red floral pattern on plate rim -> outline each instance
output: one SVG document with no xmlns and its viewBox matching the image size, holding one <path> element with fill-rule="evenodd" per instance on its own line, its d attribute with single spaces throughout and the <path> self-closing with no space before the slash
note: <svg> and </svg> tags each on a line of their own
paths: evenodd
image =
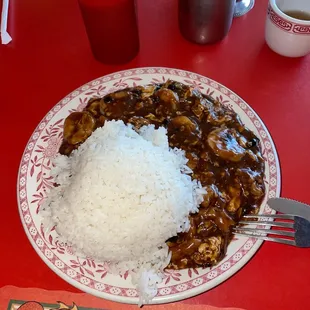
<svg viewBox="0 0 310 310">
<path fill-rule="evenodd" d="M 306 35 L 310 35 L 310 26 L 308 26 L 292 22 L 286 20 L 276 13 L 273 9 L 269 3 L 268 10 L 268 15 L 272 23 L 273 23 L 278 27 L 285 31 L 296 34 Z"/>
<path fill-rule="evenodd" d="M 36 152 L 45 154 L 44 160 L 49 160 L 59 145 L 59 133 L 62 127 L 61 121 L 57 121 L 48 128 L 47 125 L 52 118 L 69 104 L 71 100 L 82 94 L 92 96 L 99 96 L 104 92 L 127 86 L 126 81 L 131 81 L 132 85 L 137 85 L 143 75 L 154 75 L 153 82 L 163 81 L 174 76 L 186 83 L 202 89 L 206 86 L 206 92 L 212 94 L 216 92 L 220 94 L 216 97 L 225 104 L 232 108 L 235 103 L 247 114 L 249 120 L 258 130 L 269 168 L 269 180 L 266 180 L 268 191 L 266 195 L 269 198 L 279 195 L 280 187 L 280 174 L 277 156 L 273 143 L 267 131 L 261 121 L 247 104 L 230 90 L 214 81 L 200 75 L 190 72 L 175 69 L 163 68 L 140 68 L 114 73 L 97 79 L 88 83 L 74 91 L 58 103 L 45 117 L 40 123 L 31 137 L 25 149 L 20 166 L 17 185 L 19 209 L 23 224 L 28 237 L 40 257 L 59 275 L 70 283 L 88 292 L 108 299 L 134 303 L 137 301 L 137 290 L 130 288 L 118 287 L 94 280 L 94 271 L 101 275 L 102 280 L 107 273 L 105 264 L 97 264 L 90 259 L 76 259 L 70 260 L 70 266 L 60 260 L 65 251 L 70 255 L 70 248 L 66 249 L 65 245 L 61 244 L 50 235 L 45 238 L 43 230 L 35 225 L 29 206 L 32 202 L 38 204 L 37 209 L 45 198 L 43 194 L 36 194 L 32 196 L 36 199 L 32 201 L 27 196 L 27 175 L 32 173 L 32 167 L 40 167 L 40 163 L 36 163 L 39 157 L 32 155 Z M 182 275 L 177 271 L 167 271 L 164 287 L 160 287 L 154 302 L 158 303 L 181 299 L 198 294 L 220 283 L 233 274 L 245 264 L 256 251 L 262 242 L 251 238 L 245 239 L 245 243 L 226 260 L 212 269 L 205 269 L 201 273 L 195 269 L 188 270 L 186 275 L 189 279 L 182 282 Z M 46 140 L 46 131 L 50 134 L 46 148 L 34 147 L 39 139 Z M 77 109 L 81 109 L 86 105 L 86 100 L 81 98 Z M 263 213 L 269 214 L 273 211 L 266 204 L 263 208 Z M 114 82 L 112 88 L 107 90 L 104 84 L 110 82 Z M 50 179 L 45 175 L 46 188 L 50 187 Z M 178 283 L 167 286 L 173 281 Z M 126 280 L 128 274 L 121 277 Z M 229 275 L 228 271 L 234 269 Z M 205 287 L 208 283 L 210 287 Z"/>
</svg>

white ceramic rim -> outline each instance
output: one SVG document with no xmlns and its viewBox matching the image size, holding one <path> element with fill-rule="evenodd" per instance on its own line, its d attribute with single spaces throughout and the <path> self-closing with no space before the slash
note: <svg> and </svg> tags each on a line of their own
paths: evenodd
<svg viewBox="0 0 310 310">
<path fill-rule="evenodd" d="M 248 262 L 262 245 L 263 241 L 249 238 L 255 241 L 253 246 L 243 255 L 242 259 L 233 265 L 229 270 L 212 280 L 212 284 L 206 288 L 205 285 L 201 285 L 189 290 L 177 293 L 171 295 L 155 297 L 149 304 L 160 304 L 178 301 L 181 300 L 198 295 L 211 289 L 228 279 L 248 263 Z M 20 186 L 18 182 L 17 187 L 17 196 L 19 211 L 23 227 L 30 242 L 34 249 L 40 257 L 47 265 L 47 266 L 61 278 L 73 286 L 85 292 L 101 298 L 118 302 L 130 304 L 138 304 L 138 297 L 132 297 L 132 298 L 116 295 L 109 294 L 95 290 L 74 280 L 66 274 L 60 271 L 38 248 L 38 246 L 31 235 L 23 218 L 22 210 L 19 195 Z M 275 196 L 279 198 L 281 187 L 281 176 L 279 159 L 276 150 L 274 143 L 270 134 L 265 125 L 255 111 L 247 104 L 249 110 L 253 112 L 256 118 L 259 121 L 262 128 L 266 133 L 275 157 L 274 159 L 277 169 L 276 171 L 277 181 Z M 106 75 L 107 76 L 111 76 L 117 74 L 121 74 L 127 71 L 156 69 L 181 72 L 188 74 L 193 74 L 199 78 L 205 78 L 205 77 L 198 74 L 183 70 L 161 67 L 146 67 L 142 68 L 138 68 L 125 70 L 116 72 Z M 228 88 L 217 82 L 209 78 L 206 78 L 209 82 L 213 82 L 218 85 L 218 86 L 228 90 L 243 102 L 246 103 L 243 99 Z M 18 181 L 22 165 L 22 160 L 19 168 Z M 100 79 L 98 78 L 86 83 L 89 84 Z M 32 135 L 27 144 L 28 145 L 32 139 Z M 27 150 L 25 149 L 22 159 L 23 158 Z M 273 210 L 269 214 L 276 213 Z M 47 114 L 41 121 L 45 119 Z M 36 129 L 40 126 L 38 125 Z"/>
<path fill-rule="evenodd" d="M 285 20 L 290 22 L 297 23 L 301 25 L 310 26 L 310 21 L 308 21 L 297 19 L 287 15 L 282 11 L 279 8 L 276 2 L 278 0 L 269 0 L 269 3 L 273 10 L 280 16 Z M 293 1 L 295 0 L 291 0 Z"/>
</svg>

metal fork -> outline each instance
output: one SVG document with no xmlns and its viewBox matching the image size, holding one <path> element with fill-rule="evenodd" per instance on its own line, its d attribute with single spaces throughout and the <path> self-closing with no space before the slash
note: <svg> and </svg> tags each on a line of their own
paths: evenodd
<svg viewBox="0 0 310 310">
<path fill-rule="evenodd" d="M 243 236 L 269 241 L 281 243 L 298 247 L 310 247 L 310 222 L 302 217 L 292 215 L 284 214 L 278 214 L 272 215 L 263 214 L 259 215 L 247 215 L 242 218 L 247 219 L 258 219 L 258 221 L 240 221 L 239 224 L 255 225 L 259 225 L 276 227 L 281 228 L 290 229 L 290 231 L 286 230 L 281 230 L 271 229 L 263 227 L 251 228 L 244 226 L 238 226 L 233 229 L 233 234 Z M 263 220 L 267 218 L 268 219 L 278 219 L 291 220 L 291 222 L 277 222 L 269 220 Z M 268 237 L 269 234 L 281 236 L 281 238 Z"/>
</svg>

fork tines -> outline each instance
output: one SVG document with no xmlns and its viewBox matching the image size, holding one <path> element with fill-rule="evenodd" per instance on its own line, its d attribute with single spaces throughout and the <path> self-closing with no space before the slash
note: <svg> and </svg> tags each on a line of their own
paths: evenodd
<svg viewBox="0 0 310 310">
<path fill-rule="evenodd" d="M 250 219 L 248 220 L 240 221 L 239 224 L 244 225 L 255 225 L 258 227 L 254 228 L 240 226 L 233 228 L 233 233 L 236 235 L 251 237 L 258 239 L 292 245 L 296 245 L 295 240 L 286 238 L 284 237 L 295 238 L 295 232 L 291 230 L 278 230 L 270 229 L 269 225 L 270 226 L 281 228 L 290 229 L 294 229 L 294 222 L 278 222 L 271 221 L 275 219 L 290 220 L 294 220 L 294 215 L 287 215 L 277 214 L 273 215 L 265 214 L 260 215 L 245 215 L 242 219 Z M 269 234 L 280 236 L 280 238 L 268 237 Z M 251 219 L 259 219 L 256 221 L 251 221 Z"/>
</svg>

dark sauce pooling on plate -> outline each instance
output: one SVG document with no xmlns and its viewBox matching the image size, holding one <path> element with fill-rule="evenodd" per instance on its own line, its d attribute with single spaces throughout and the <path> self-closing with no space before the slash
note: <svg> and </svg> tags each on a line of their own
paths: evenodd
<svg viewBox="0 0 310 310">
<path fill-rule="evenodd" d="M 225 256 L 227 246 L 232 239 L 232 228 L 237 225 L 243 214 L 257 213 L 265 194 L 264 174 L 265 164 L 261 152 L 260 141 L 253 132 L 246 128 L 238 116 L 230 107 L 223 104 L 209 95 L 205 95 L 196 89 L 178 82 L 169 80 L 165 83 L 161 84 L 132 87 L 111 93 L 101 98 L 94 98 L 89 101 L 85 109 L 81 112 L 73 112 L 66 118 L 64 126 L 64 139 L 60 149 L 60 153 L 69 156 L 71 152 L 79 147 L 92 133 L 97 128 L 103 126 L 106 120 L 122 120 L 126 123 L 130 123 L 137 129 L 145 125 L 153 124 L 157 127 L 162 126 L 166 127 L 170 147 L 176 147 L 184 150 L 188 160 L 187 164 L 193 172 L 191 177 L 200 181 L 207 191 L 200 206 L 199 212 L 190 215 L 190 228 L 188 232 L 180 234 L 166 241 L 172 254 L 168 268 L 180 269 L 184 268 L 213 266 Z"/>
</svg>

